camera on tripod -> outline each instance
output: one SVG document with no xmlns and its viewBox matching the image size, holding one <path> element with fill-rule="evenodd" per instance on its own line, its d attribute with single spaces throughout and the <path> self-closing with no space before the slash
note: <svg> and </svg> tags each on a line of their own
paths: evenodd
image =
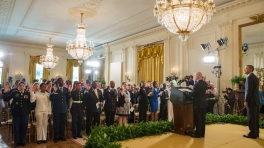
<svg viewBox="0 0 264 148">
<path fill-rule="evenodd" d="M 177 80 L 179 78 L 175 76 L 169 76 L 164 78 L 166 78 L 166 81 L 171 82 L 173 80 Z"/>
<path fill-rule="evenodd" d="M 227 92 L 228 88 L 227 88 L 223 91 L 221 92 L 223 93 L 227 93 L 228 91 Z"/>
</svg>

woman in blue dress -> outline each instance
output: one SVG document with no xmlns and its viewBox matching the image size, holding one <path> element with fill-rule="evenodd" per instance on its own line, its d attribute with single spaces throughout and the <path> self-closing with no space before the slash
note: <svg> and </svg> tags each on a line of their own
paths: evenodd
<svg viewBox="0 0 264 148">
<path fill-rule="evenodd" d="M 154 87 L 152 91 L 152 95 L 149 99 L 149 101 L 151 109 L 151 118 L 154 123 L 156 120 L 156 116 L 157 118 L 156 114 L 158 109 L 158 104 L 159 100 L 158 102 L 159 92 L 158 85 L 156 81 L 154 81 L 153 84 Z"/>
</svg>

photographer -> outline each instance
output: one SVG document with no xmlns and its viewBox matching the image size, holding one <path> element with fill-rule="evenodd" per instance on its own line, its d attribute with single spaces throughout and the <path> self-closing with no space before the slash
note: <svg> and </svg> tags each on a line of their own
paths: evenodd
<svg viewBox="0 0 264 148">
<path fill-rule="evenodd" d="M 227 88 L 226 93 L 224 96 L 225 100 L 224 109 L 224 113 L 227 114 L 233 114 L 233 112 L 234 102 L 236 101 L 235 96 L 235 94 L 231 88 Z"/>
<path fill-rule="evenodd" d="M 187 86 L 191 86 L 189 85 L 193 86 L 194 84 L 193 76 L 191 75 L 188 77 L 186 75 L 186 78 Z M 189 78 L 188 80 L 187 78 L 188 78 Z"/>
<path fill-rule="evenodd" d="M 213 83 L 209 83 L 207 87 L 206 94 L 207 105 L 206 112 L 208 113 L 212 113 L 213 115 L 214 104 L 215 106 L 216 101 L 215 96 L 217 96 L 216 93 L 216 89 L 215 91 L 214 85 Z"/>
</svg>

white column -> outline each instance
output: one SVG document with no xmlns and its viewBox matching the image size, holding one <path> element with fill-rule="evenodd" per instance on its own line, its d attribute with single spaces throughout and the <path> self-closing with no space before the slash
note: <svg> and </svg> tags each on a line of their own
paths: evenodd
<svg viewBox="0 0 264 148">
<path fill-rule="evenodd" d="M 104 51 L 105 57 L 105 62 L 104 73 L 104 77 L 106 84 L 107 87 L 109 84 L 110 79 L 109 81 L 110 77 L 110 65 L 111 55 L 110 48 L 108 44 L 104 44 L 103 46 L 105 49 L 105 53 Z"/>
<path fill-rule="evenodd" d="M 163 71 L 164 75 L 163 78 L 163 82 L 161 83 L 165 82 L 166 82 L 165 76 L 166 77 L 172 75 L 170 74 L 170 70 L 169 61 L 170 63 L 169 59 L 170 61 L 169 57 L 170 43 L 169 45 L 170 39 L 170 37 L 169 37 L 165 39 L 164 40 L 164 66 Z"/>
<path fill-rule="evenodd" d="M 125 79 L 125 74 L 127 71 L 127 54 L 126 53 L 127 49 L 125 46 L 122 50 L 122 82 L 127 82 L 126 77 Z"/>
<path fill-rule="evenodd" d="M 131 47 L 132 49 L 132 54 L 134 55 L 132 55 L 133 69 L 132 67 L 133 72 L 131 72 L 131 74 L 132 82 L 130 83 L 138 85 L 138 68 L 137 70 L 138 63 L 138 59 L 137 57 L 138 53 L 137 49 L 138 49 L 136 45 L 135 45 Z"/>
</svg>

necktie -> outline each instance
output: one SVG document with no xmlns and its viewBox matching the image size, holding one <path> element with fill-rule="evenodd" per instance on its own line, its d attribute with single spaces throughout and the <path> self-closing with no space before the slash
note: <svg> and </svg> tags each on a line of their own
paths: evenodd
<svg viewBox="0 0 264 148">
<path fill-rule="evenodd" d="M 97 90 L 94 90 L 96 96 L 98 99 L 98 94 Z"/>
<path fill-rule="evenodd" d="M 60 87 L 61 92 L 63 93 L 63 89 L 64 88 Z"/>
</svg>

